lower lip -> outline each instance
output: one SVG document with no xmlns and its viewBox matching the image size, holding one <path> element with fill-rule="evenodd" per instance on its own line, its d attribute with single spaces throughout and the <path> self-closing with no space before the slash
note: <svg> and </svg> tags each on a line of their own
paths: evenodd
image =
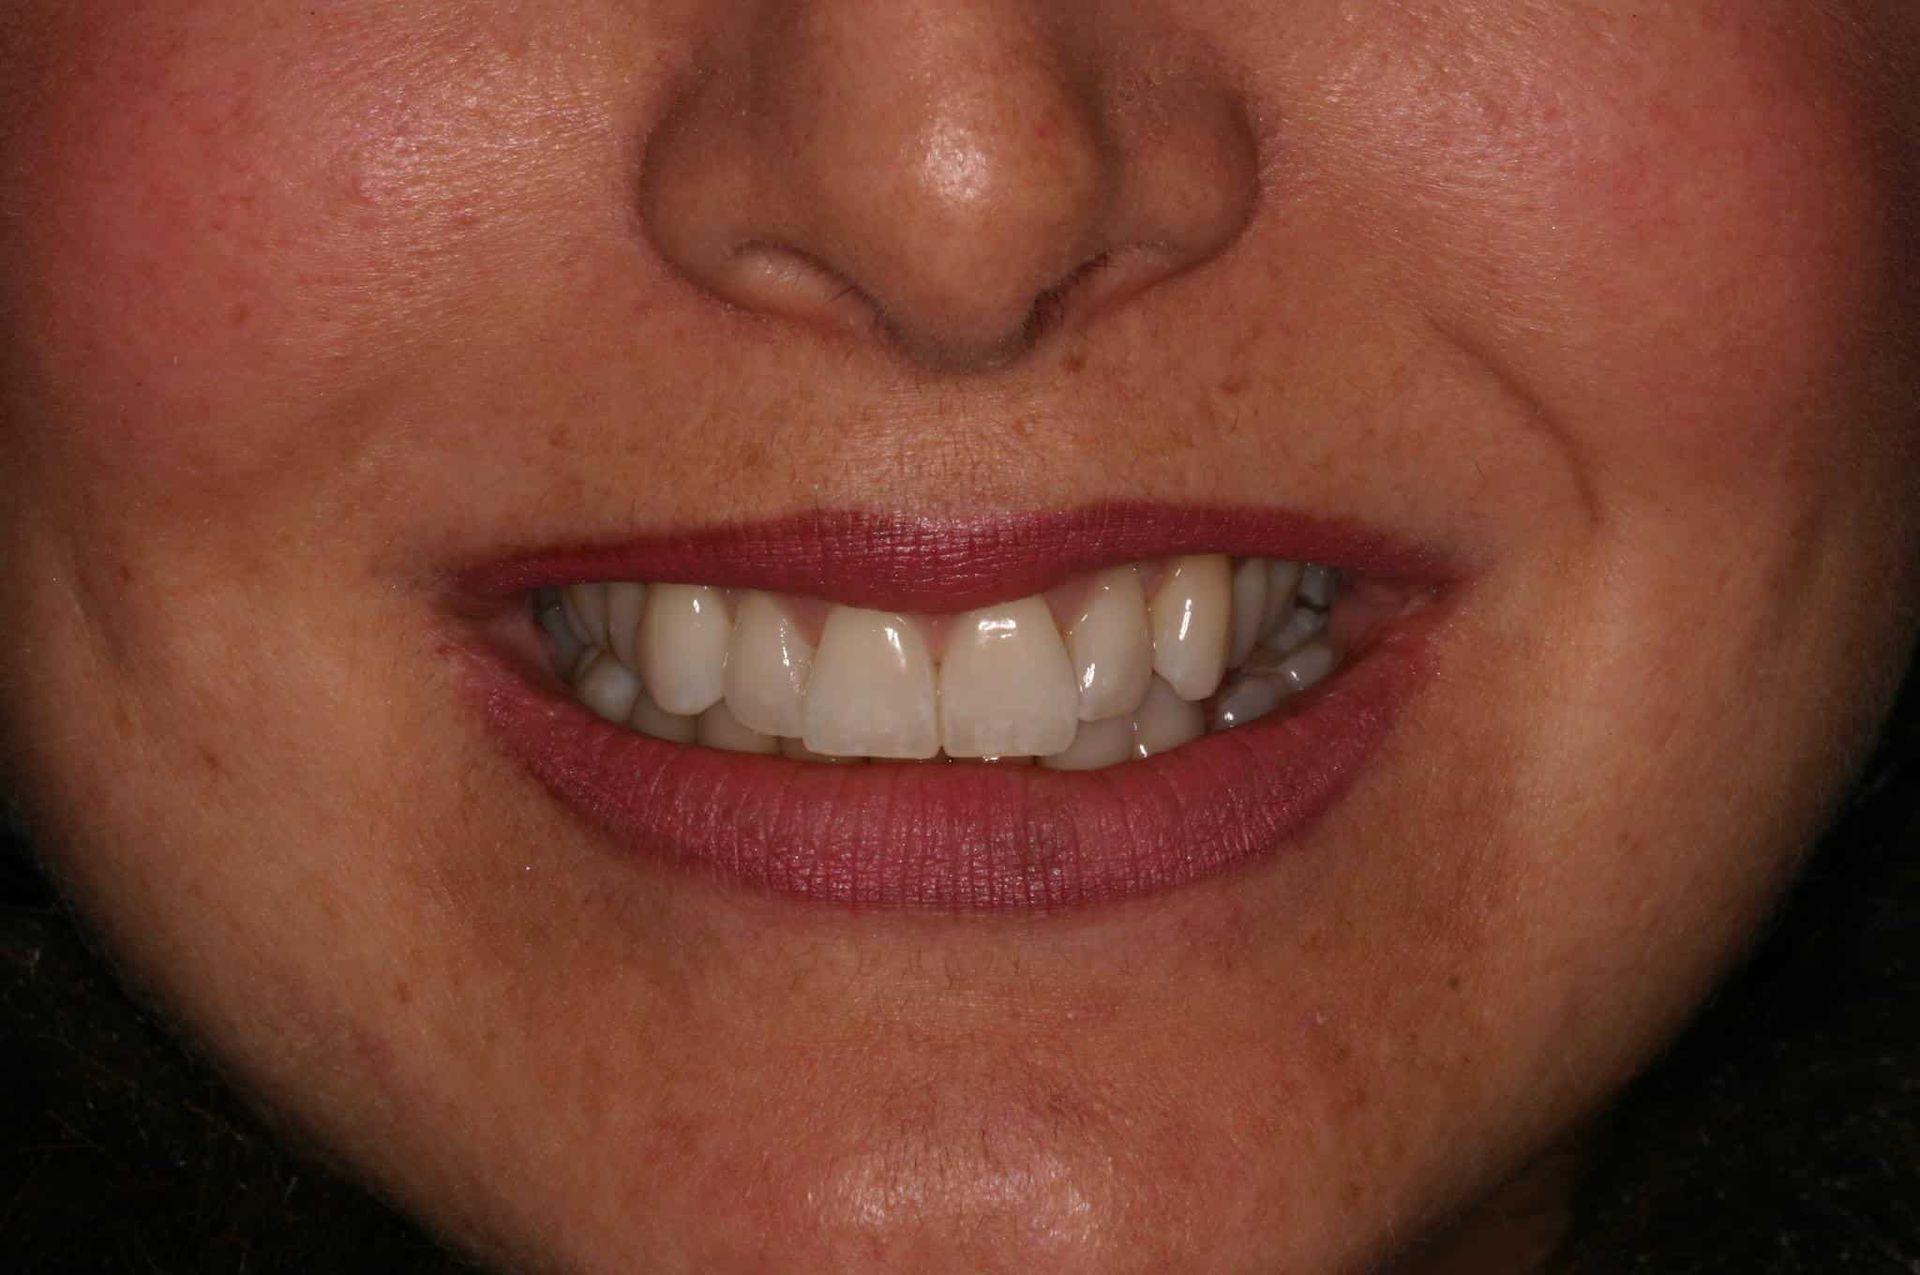
<svg viewBox="0 0 1920 1275">
<path fill-rule="evenodd" d="M 1441 608 L 1430 604 L 1400 617 L 1335 675 L 1288 710 L 1148 759 L 1085 773 L 979 764 L 876 763 L 848 768 L 666 743 L 607 723 L 492 654 L 475 653 L 473 685 L 491 722 L 510 749 L 554 795 L 632 853 L 700 870 L 758 891 L 844 905 L 952 912 L 1019 912 L 1068 908 L 1155 894 L 1303 844 L 1308 831 L 1350 788 L 1424 678 L 1426 639 Z"/>
</svg>

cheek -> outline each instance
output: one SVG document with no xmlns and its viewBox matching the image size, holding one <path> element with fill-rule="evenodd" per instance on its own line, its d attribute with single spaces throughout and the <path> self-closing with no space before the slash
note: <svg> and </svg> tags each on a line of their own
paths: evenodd
<svg viewBox="0 0 1920 1275">
<path fill-rule="evenodd" d="M 1825 425 L 1867 376 L 1863 333 L 1885 323 L 1891 202 L 1831 34 L 1766 4 L 1743 7 L 1678 6 L 1652 14 L 1544 16 L 1527 37 L 1427 32 L 1426 41 L 1449 50 L 1446 64 L 1421 67 L 1377 179 L 1399 195 L 1400 236 L 1433 254 L 1411 267 L 1436 323 L 1493 366 L 1598 484 L 1619 493 L 1670 494 L 1677 484 L 1763 482 L 1835 442 Z"/>
<path fill-rule="evenodd" d="M 306 480 L 346 466 L 369 445 L 366 406 L 418 365 L 423 340 L 452 311 L 456 289 L 513 229 L 497 212 L 516 170 L 500 158 L 526 146 L 531 113 L 515 110 L 500 31 L 430 24 L 417 6 L 385 19 L 378 7 L 173 5 L 149 14 L 74 19 L 71 39 L 55 34 L 10 73 L 36 80 L 4 134 L 7 198 L 16 212 L 0 230 L 0 312 L 17 334 L 4 398 L 6 441 L 53 471 L 85 473 L 95 492 L 128 485 L 168 504 L 246 502 L 302 469 Z M 547 154 L 567 143 L 547 115 Z"/>
</svg>

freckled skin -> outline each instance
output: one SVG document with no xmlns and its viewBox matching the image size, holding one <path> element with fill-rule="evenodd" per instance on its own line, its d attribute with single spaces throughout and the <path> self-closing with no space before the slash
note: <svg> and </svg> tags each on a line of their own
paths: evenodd
<svg viewBox="0 0 1920 1275">
<path fill-rule="evenodd" d="M 1685 1018 L 1784 886 L 1905 662 L 1915 598 L 1915 109 L 1920 23 L 1907 3 L 1251 3 L 660 5 L 24 0 L 0 22 L 0 725 L 9 772 L 76 899 L 128 964 L 265 1101 L 465 1246 L 529 1270 L 1328 1270 L 1366 1265 L 1456 1216 L 1583 1124 Z M 1352 793 L 1293 855 L 1125 907 L 1027 919 L 856 916 L 751 897 L 613 853 L 502 754 L 448 678 L 437 573 L 489 553 L 820 507 L 964 514 L 1105 500 L 1269 504 L 1360 521 L 1444 551 L 1466 574 L 1428 686 Z"/>
</svg>

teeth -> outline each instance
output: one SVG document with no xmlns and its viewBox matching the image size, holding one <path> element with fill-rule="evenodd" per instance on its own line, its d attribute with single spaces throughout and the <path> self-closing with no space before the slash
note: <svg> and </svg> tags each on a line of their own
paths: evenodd
<svg viewBox="0 0 1920 1275">
<path fill-rule="evenodd" d="M 629 718 L 630 724 L 640 732 L 658 739 L 681 743 L 693 743 L 697 734 L 697 719 L 690 716 L 667 713 L 643 690 L 635 702 Z"/>
<path fill-rule="evenodd" d="M 933 663 L 919 625 L 901 615 L 849 607 L 835 607 L 828 615 L 814 661 L 806 699 L 803 741 L 808 748 L 823 753 L 905 759 L 932 758 L 940 744 Z"/>
<path fill-rule="evenodd" d="M 1136 756 L 1144 758 L 1164 752 L 1197 738 L 1205 732 L 1205 714 L 1200 705 L 1184 698 L 1165 680 L 1156 677 L 1134 718 L 1134 747 Z"/>
<path fill-rule="evenodd" d="M 1260 559 L 1245 559 L 1235 568 L 1232 579 L 1232 632 L 1228 662 L 1229 667 L 1237 667 L 1243 664 L 1251 653 L 1261 629 L 1265 614 L 1270 574 L 1266 562 Z"/>
<path fill-rule="evenodd" d="M 604 650 L 597 650 L 590 655 L 579 671 L 575 684 L 576 695 L 587 707 L 606 720 L 617 723 L 626 721 L 640 692 L 640 682 L 632 672 Z"/>
<path fill-rule="evenodd" d="M 1134 723 L 1130 716 L 1122 716 L 1081 723 L 1071 744 L 1065 750 L 1041 757 L 1039 764 L 1050 769 L 1067 770 L 1089 770 L 1121 763 L 1134 757 Z"/>
<path fill-rule="evenodd" d="M 767 593 L 750 592 L 741 600 L 726 665 L 725 690 L 726 704 L 736 718 L 765 734 L 798 738 L 803 734 L 805 695 L 815 653 L 786 607 Z"/>
<path fill-rule="evenodd" d="M 1104 572 L 1091 584 L 1086 605 L 1067 637 L 1078 695 L 1077 717 L 1086 722 L 1129 715 L 1145 696 L 1153 669 L 1153 648 L 1144 595 L 1137 571 L 1129 565 Z"/>
<path fill-rule="evenodd" d="M 605 604 L 607 623 L 608 646 L 618 660 L 630 669 L 638 669 L 636 650 L 637 631 L 642 617 L 646 592 L 645 584 L 629 582 L 617 582 L 606 585 Z"/>
<path fill-rule="evenodd" d="M 639 670 L 654 701 L 667 712 L 683 715 L 698 715 L 722 698 L 730 623 L 724 598 L 717 589 L 680 584 L 657 584 L 649 589 L 640 626 L 637 655 Z"/>
<path fill-rule="evenodd" d="M 569 585 L 560 591 L 561 608 L 568 625 L 581 644 L 589 647 L 606 645 L 607 621 L 605 598 L 607 585 L 599 583 Z"/>
<path fill-rule="evenodd" d="M 754 730 L 742 723 L 730 710 L 726 702 L 722 701 L 707 709 L 698 719 L 696 738 L 698 743 L 721 750 L 761 754 L 772 754 L 779 751 L 779 741 L 775 736 Z"/>
<path fill-rule="evenodd" d="M 556 597 L 542 604 L 539 613 L 539 623 L 554 645 L 554 665 L 560 676 L 570 681 L 580 665 L 581 659 L 590 648 L 581 642 L 565 618 L 564 610 Z"/>
<path fill-rule="evenodd" d="M 1074 741 L 1079 699 L 1072 663 L 1045 601 L 1036 595 L 1007 605 L 971 611 L 953 629 L 938 680 L 942 747 L 950 758 L 1028 757 L 1061 752 Z"/>
<path fill-rule="evenodd" d="M 1228 559 L 1220 555 L 1201 555 L 1177 559 L 1152 600 L 1150 611 L 1154 650 L 1154 672 L 1184 700 L 1199 701 L 1217 690 L 1225 669 L 1231 623 L 1232 585 Z"/>
<path fill-rule="evenodd" d="M 947 618 L 928 618 L 680 583 L 597 582 L 535 593 L 535 617 L 551 643 L 553 664 L 582 704 L 602 718 L 667 741 L 815 762 L 858 763 L 877 758 L 1030 765 L 1065 771 L 1103 768 L 1174 749 L 1211 730 L 1233 729 L 1275 711 L 1337 670 L 1342 656 L 1325 636 L 1339 577 L 1319 564 L 1192 554 L 1161 563 L 1112 567 L 1083 582 L 1084 605 L 1062 632 L 1045 597 L 1032 596 Z M 1158 581 L 1149 601 L 1142 579 Z M 807 626 L 825 615 L 817 636 Z"/>
</svg>

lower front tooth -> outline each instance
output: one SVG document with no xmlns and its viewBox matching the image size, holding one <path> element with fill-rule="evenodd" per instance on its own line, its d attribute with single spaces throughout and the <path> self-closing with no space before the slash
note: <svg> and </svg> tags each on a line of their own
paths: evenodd
<svg viewBox="0 0 1920 1275">
<path fill-rule="evenodd" d="M 1288 692 L 1277 680 L 1269 676 L 1247 676 L 1238 679 L 1226 688 L 1214 704 L 1212 718 L 1215 728 L 1228 729 L 1243 725 L 1273 711 Z"/>
<path fill-rule="evenodd" d="M 779 751 L 779 740 L 774 736 L 756 731 L 740 722 L 724 701 L 714 705 L 699 717 L 696 735 L 697 742 L 708 747 L 729 751 L 769 755 Z"/>
<path fill-rule="evenodd" d="M 780 738 L 779 743 L 781 755 L 791 759 L 843 765 L 862 763 L 865 759 L 859 757 L 839 756 L 814 752 L 806 747 L 799 738 Z"/>
<path fill-rule="evenodd" d="M 929 759 L 940 750 L 934 666 L 920 627 L 902 615 L 850 607 L 835 607 L 828 615 L 814 659 L 806 697 L 803 740 L 807 748 L 821 753 L 907 759 Z"/>
<path fill-rule="evenodd" d="M 680 743 L 693 743 L 697 734 L 697 719 L 691 716 L 667 713 L 643 690 L 636 700 L 629 718 L 629 723 L 642 733 L 658 739 Z"/>
<path fill-rule="evenodd" d="M 1201 736 L 1205 730 L 1205 714 L 1198 703 L 1184 699 L 1163 679 L 1156 677 L 1134 717 L 1134 755 L 1143 758 L 1167 751 Z"/>
<path fill-rule="evenodd" d="M 949 758 L 1028 757 L 1059 752 L 1073 743 L 1079 699 L 1072 663 L 1045 600 L 1035 596 L 1002 606 L 979 609 L 963 616 L 953 629 L 938 678 L 942 746 Z"/>
<path fill-rule="evenodd" d="M 1084 770 L 1095 769 L 1124 762 L 1134 756 L 1134 723 L 1129 717 L 1118 717 L 1082 723 L 1068 749 L 1040 758 L 1040 766 L 1058 770 Z"/>
<path fill-rule="evenodd" d="M 731 624 L 724 598 L 716 588 L 679 584 L 657 584 L 649 587 L 637 645 L 637 661 L 649 694 L 661 708 L 678 715 L 697 715 L 713 705 L 724 694 L 724 674 Z"/>
<path fill-rule="evenodd" d="M 640 693 L 640 683 L 635 675 L 605 650 L 597 650 L 589 656 L 576 678 L 575 691 L 577 698 L 599 716 L 611 722 L 622 723 L 627 720 Z"/>
</svg>

